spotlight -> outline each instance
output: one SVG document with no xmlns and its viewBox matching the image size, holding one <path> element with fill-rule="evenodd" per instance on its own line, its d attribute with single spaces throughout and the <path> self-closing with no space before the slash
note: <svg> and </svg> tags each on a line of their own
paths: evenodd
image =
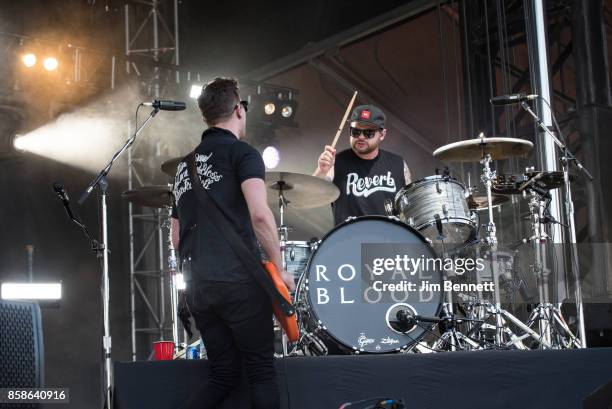
<svg viewBox="0 0 612 409">
<path fill-rule="evenodd" d="M 271 115 L 275 113 L 276 107 L 274 103 L 270 102 L 267 102 L 264 107 L 264 111 L 266 115 Z"/>
<path fill-rule="evenodd" d="M 16 135 L 14 139 L 13 140 L 13 145 L 16 150 L 21 151 L 25 151 L 27 147 L 27 140 L 24 136 L 20 135 Z"/>
<path fill-rule="evenodd" d="M 270 169 L 274 169 L 279 164 L 280 160 L 280 155 L 279 151 L 276 147 L 272 146 L 268 146 L 263 150 L 262 157 L 266 168 Z"/>
<path fill-rule="evenodd" d="M 293 109 L 291 106 L 287 105 L 286 105 L 282 107 L 281 114 L 284 118 L 290 118 L 293 113 Z"/>
<path fill-rule="evenodd" d="M 54 57 L 48 57 L 44 59 L 43 64 L 44 68 L 48 71 L 54 71 L 58 69 L 59 64 L 58 60 Z"/>
<path fill-rule="evenodd" d="M 190 93 L 190 97 L 194 99 L 196 99 L 201 95 L 202 87 L 204 87 L 200 84 L 193 84 L 191 87 Z"/>
<path fill-rule="evenodd" d="M 2 283 L 1 290 L 1 299 L 24 300 L 59 300 L 62 296 L 62 288 L 61 283 Z"/>
<path fill-rule="evenodd" d="M 36 55 L 32 53 L 27 53 L 22 56 L 22 61 L 24 65 L 28 68 L 30 68 L 34 66 L 36 64 L 37 60 Z"/>
</svg>

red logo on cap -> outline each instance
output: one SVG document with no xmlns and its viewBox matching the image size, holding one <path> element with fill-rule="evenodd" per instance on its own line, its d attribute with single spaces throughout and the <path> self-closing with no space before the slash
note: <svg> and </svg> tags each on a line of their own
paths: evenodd
<svg viewBox="0 0 612 409">
<path fill-rule="evenodd" d="M 371 115 L 371 111 L 367 110 L 363 110 L 360 114 L 360 118 L 362 119 L 369 120 Z"/>
</svg>

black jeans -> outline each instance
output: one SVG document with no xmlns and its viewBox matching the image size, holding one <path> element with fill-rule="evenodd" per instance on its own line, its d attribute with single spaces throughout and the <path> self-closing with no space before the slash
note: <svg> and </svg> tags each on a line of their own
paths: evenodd
<svg viewBox="0 0 612 409">
<path fill-rule="evenodd" d="M 252 405 L 254 409 L 278 409 L 280 405 L 274 362 L 273 328 L 272 309 L 268 295 L 256 282 L 244 283 L 209 282 L 192 283 L 187 295 L 187 304 L 201 334 L 207 351 L 210 366 L 209 383 L 190 398 L 187 408 L 200 409 L 217 408 L 232 389 L 239 384 L 244 368 L 247 375 Z"/>
</svg>

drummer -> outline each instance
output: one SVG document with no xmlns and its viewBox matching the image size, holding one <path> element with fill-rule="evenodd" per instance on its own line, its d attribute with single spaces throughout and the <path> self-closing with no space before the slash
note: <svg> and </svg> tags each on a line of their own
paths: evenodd
<svg viewBox="0 0 612 409">
<path fill-rule="evenodd" d="M 350 120 L 350 148 L 336 154 L 336 149 L 328 145 L 318 158 L 318 165 L 313 175 L 333 182 L 340 189 L 340 196 L 332 205 L 335 225 L 341 223 L 351 216 L 378 215 L 386 215 L 385 202 L 389 200 L 393 202 L 396 192 L 411 181 L 410 171 L 405 161 L 401 156 L 379 148 L 387 133 L 385 114 L 378 107 L 371 105 L 360 105 L 353 110 Z"/>
</svg>

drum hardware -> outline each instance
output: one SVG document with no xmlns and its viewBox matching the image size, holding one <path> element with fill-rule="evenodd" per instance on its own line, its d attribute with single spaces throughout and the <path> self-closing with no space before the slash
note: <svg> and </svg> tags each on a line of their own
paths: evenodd
<svg viewBox="0 0 612 409">
<path fill-rule="evenodd" d="M 543 340 L 553 348 L 557 348 L 571 346 L 580 347 L 580 342 L 570 330 L 563 317 L 559 308 L 549 302 L 550 298 L 548 291 L 550 270 L 546 264 L 546 251 L 549 238 L 545 228 L 546 224 L 555 222 L 551 217 L 548 210 L 551 197 L 547 189 L 540 184 L 541 176 L 545 172 L 533 173 L 529 180 L 522 185 L 521 190 L 530 197 L 529 204 L 533 236 L 523 240 L 524 243 L 532 243 L 534 248 L 534 261 L 532 269 L 537 281 L 539 299 L 539 303 L 531 313 L 527 321 L 527 326 L 532 326 L 537 323 Z M 554 186 L 553 182 L 545 185 L 546 186 Z"/>
<path fill-rule="evenodd" d="M 514 138 L 487 138 L 481 133 L 478 137 L 470 140 L 457 142 L 440 147 L 432 154 L 439 160 L 465 162 L 479 161 L 482 166 L 481 180 L 486 187 L 487 205 L 489 220 L 486 226 L 486 234 L 484 241 L 488 248 L 494 289 L 494 303 L 486 306 L 487 314 L 495 318 L 495 332 L 494 337 L 496 346 L 522 345 L 522 339 L 530 336 L 539 341 L 542 337 L 528 326 L 506 310 L 501 308 L 500 287 L 498 268 L 497 248 L 498 244 L 495 224 L 493 216 L 493 201 L 492 190 L 493 182 L 496 178 L 496 172 L 491 169 L 491 161 L 500 160 L 518 156 L 524 156 L 532 150 L 533 146 L 531 142 Z M 506 319 L 526 333 L 521 337 L 516 337 L 508 327 Z M 545 341 L 540 341 L 547 346 L 551 346 Z M 504 340 L 510 338 L 509 344 Z"/>
</svg>

